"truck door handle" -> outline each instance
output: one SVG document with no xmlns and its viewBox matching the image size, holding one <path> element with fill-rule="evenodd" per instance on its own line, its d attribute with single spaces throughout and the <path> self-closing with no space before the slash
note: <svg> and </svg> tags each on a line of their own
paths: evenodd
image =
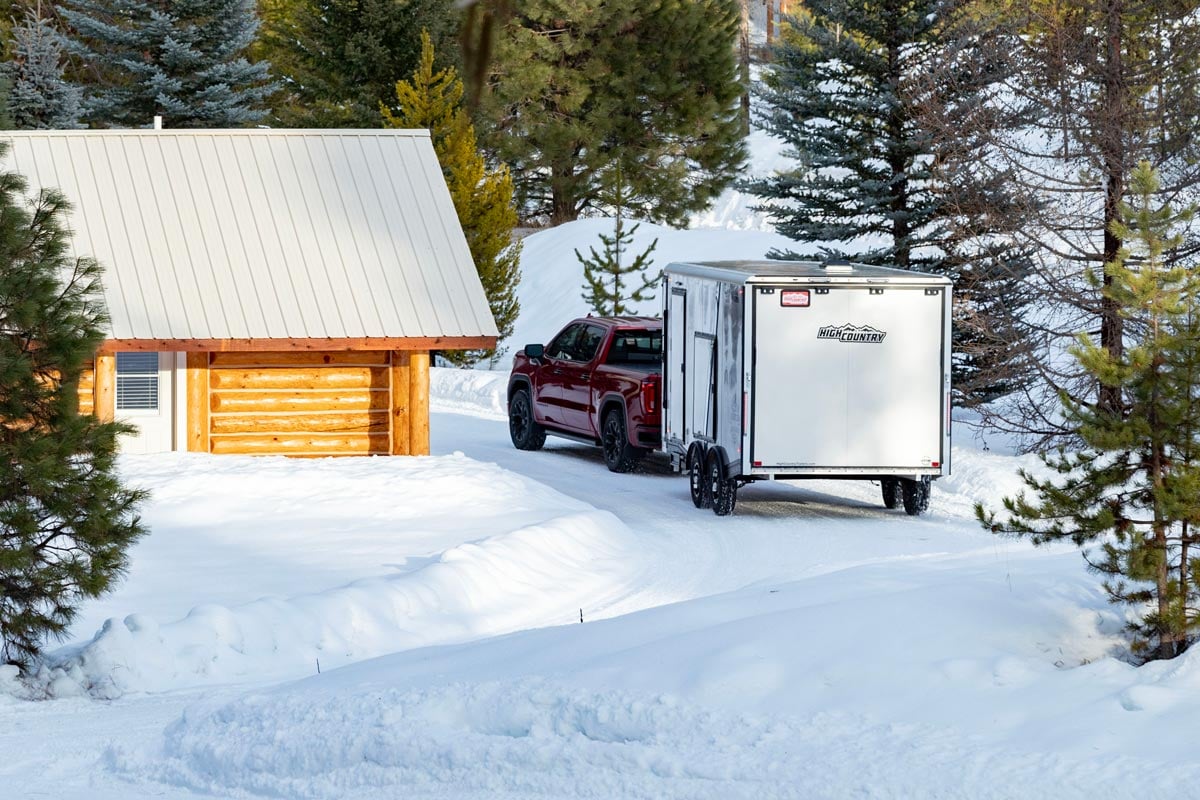
<svg viewBox="0 0 1200 800">
<path fill-rule="evenodd" d="M 585 381 L 589 379 L 590 377 L 590 373 L 585 372 L 580 375 L 580 379 Z"/>
</svg>

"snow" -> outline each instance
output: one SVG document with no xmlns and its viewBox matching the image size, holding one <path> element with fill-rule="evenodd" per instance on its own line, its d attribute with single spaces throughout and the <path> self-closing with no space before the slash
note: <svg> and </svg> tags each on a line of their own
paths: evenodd
<svg viewBox="0 0 1200 800">
<path fill-rule="evenodd" d="M 1200 708 L 1200 654 L 1135 669 L 1119 659 L 1122 621 L 1072 548 L 1039 549 L 984 533 L 970 519 L 972 504 L 1017 489 L 1015 467 L 1038 468 L 1035 459 L 981 451 L 969 437 L 957 437 L 954 476 L 935 483 L 930 516 L 917 519 L 884 510 L 869 482 L 821 482 L 749 486 L 731 518 L 692 508 L 685 482 L 656 457 L 638 474 L 609 474 L 594 447 L 551 439 L 542 453 L 511 449 L 502 415 L 504 372 L 434 370 L 434 457 L 299 460 L 188 455 L 125 456 L 126 478 L 155 492 L 145 517 L 155 532 L 137 545 L 129 578 L 113 595 L 89 606 L 34 688 L 57 699 L 36 703 L 16 698 L 29 689 L 0 672 L 0 747 L 19 754 L 0 768 L 0 784 L 57 797 L 521 798 L 958 797 L 1122 797 L 1167 795 L 1200 779 L 1187 731 Z"/>
<path fill-rule="evenodd" d="M 1041 470 L 1035 457 L 1012 455 L 1011 442 L 955 424 L 954 474 L 934 484 L 929 515 L 916 519 L 882 508 L 877 484 L 822 481 L 747 486 L 730 518 L 692 507 L 686 482 L 655 456 L 637 474 L 609 474 L 596 448 L 551 438 L 543 452 L 517 452 L 507 440 L 504 371 L 435 369 L 431 378 L 433 456 L 417 458 L 290 459 L 172 454 L 121 457 L 124 478 L 153 492 L 144 514 L 152 533 L 134 547 L 129 575 L 112 594 L 84 605 L 67 641 L 29 681 L 0 667 L 0 796 L 21 798 L 489 798 L 1123 798 L 1189 795 L 1200 779 L 1191 733 L 1200 710 L 1200 651 L 1138 668 L 1124 660 L 1123 619 L 1072 547 L 1037 548 L 981 531 L 972 508 L 1021 490 L 1017 469 Z M 586 220 L 526 238 L 517 343 L 544 341 L 584 309 L 574 248 L 586 248 L 610 222 Z M 658 261 L 755 257 L 786 243 L 744 216 L 744 198 L 728 195 L 710 218 L 683 232 L 642 225 L 638 247 L 659 237 Z"/>
</svg>

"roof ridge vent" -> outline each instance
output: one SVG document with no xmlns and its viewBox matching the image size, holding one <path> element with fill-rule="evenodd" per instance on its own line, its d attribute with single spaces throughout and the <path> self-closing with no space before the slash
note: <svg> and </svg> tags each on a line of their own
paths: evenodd
<svg viewBox="0 0 1200 800">
<path fill-rule="evenodd" d="M 854 266 L 847 259 L 831 259 L 821 263 L 821 269 L 829 272 L 848 273 L 853 271 Z"/>
</svg>

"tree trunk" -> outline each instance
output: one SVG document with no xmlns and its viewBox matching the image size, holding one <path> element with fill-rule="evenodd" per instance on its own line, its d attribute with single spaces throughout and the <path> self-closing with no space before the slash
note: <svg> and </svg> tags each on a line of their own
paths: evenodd
<svg viewBox="0 0 1200 800">
<path fill-rule="evenodd" d="M 740 76 L 742 84 L 741 109 L 743 135 L 749 135 L 750 127 L 750 15 L 749 5 L 750 0 L 740 0 L 740 21 L 739 54 Z"/>
<path fill-rule="evenodd" d="M 576 220 L 580 214 L 572 187 L 576 178 L 570 164 L 554 164 L 551 168 L 551 214 L 550 223 L 552 227 Z"/>
<path fill-rule="evenodd" d="M 909 219 L 907 171 L 910 165 L 908 156 L 900 144 L 905 141 L 905 117 L 901 104 L 897 101 L 888 119 L 887 163 L 891 172 L 892 185 L 890 189 L 892 196 L 889 205 L 892 216 L 891 225 L 895 268 L 911 269 L 911 246 L 909 240 L 911 233 L 911 224 Z M 895 97 L 899 98 L 902 73 L 900 46 L 895 40 L 901 37 L 894 34 L 888 48 L 888 81 Z M 900 17 L 898 13 L 890 17 L 894 20 Z"/>
<path fill-rule="evenodd" d="M 1124 196 L 1127 171 L 1125 134 L 1128 95 L 1123 62 L 1122 20 L 1124 9 L 1123 0 L 1112 0 L 1107 8 L 1104 80 L 1104 101 L 1100 114 L 1103 130 L 1101 136 L 1105 182 L 1103 263 L 1107 265 L 1114 260 L 1123 243 L 1112 231 L 1112 224 L 1120 218 L 1119 205 Z M 1116 302 L 1106 296 L 1101 299 L 1100 344 L 1117 361 L 1123 353 L 1123 321 Z M 1100 385 L 1098 399 L 1099 409 L 1110 414 L 1120 414 L 1124 410 L 1120 387 Z M 1102 283 L 1106 289 L 1112 284 L 1111 278 L 1105 273 Z"/>
</svg>

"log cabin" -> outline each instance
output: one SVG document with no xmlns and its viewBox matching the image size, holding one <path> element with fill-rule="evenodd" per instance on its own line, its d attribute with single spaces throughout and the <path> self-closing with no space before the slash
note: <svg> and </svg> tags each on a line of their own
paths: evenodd
<svg viewBox="0 0 1200 800">
<path fill-rule="evenodd" d="M 107 338 L 80 384 L 80 411 L 132 423 L 138 432 L 121 443 L 125 452 L 195 451 L 211 453 L 310 456 L 429 453 L 429 356 L 432 350 L 494 348 L 498 334 L 430 140 L 426 131 L 172 130 L 2 131 L 8 146 L 1 167 L 25 175 L 32 191 L 57 187 L 71 203 L 72 246 L 77 255 L 94 257 L 104 266 L 103 299 L 109 315 Z"/>
</svg>

